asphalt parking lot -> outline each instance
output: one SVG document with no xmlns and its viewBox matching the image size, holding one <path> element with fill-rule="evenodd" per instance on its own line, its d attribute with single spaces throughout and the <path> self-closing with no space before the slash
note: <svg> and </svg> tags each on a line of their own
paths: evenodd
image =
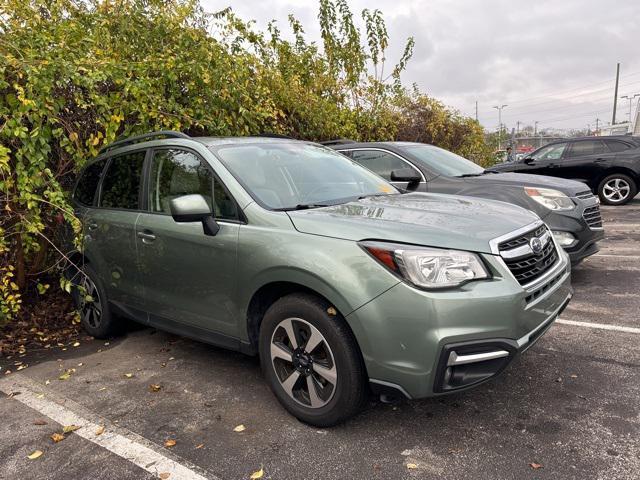
<svg viewBox="0 0 640 480">
<path fill-rule="evenodd" d="M 560 319 L 542 339 L 498 378 L 474 390 L 450 396 L 393 405 L 374 402 L 355 419 L 339 427 L 320 431 L 300 423 L 281 408 L 263 381 L 257 360 L 150 329 L 132 327 L 126 336 L 106 342 L 84 338 L 77 347 L 32 353 L 22 360 L 29 368 L 0 377 L 0 479 L 126 479 L 130 478 L 243 479 L 262 468 L 264 479 L 484 478 L 489 479 L 638 479 L 640 468 L 640 197 L 631 204 L 623 207 L 603 207 L 606 233 L 600 252 L 573 270 L 575 297 Z M 80 428 L 55 444 L 49 437 L 69 424 Z M 2 360 L 2 374 L 16 359 Z M 37 449 L 43 453 L 37 460 L 26 458 Z"/>
</svg>

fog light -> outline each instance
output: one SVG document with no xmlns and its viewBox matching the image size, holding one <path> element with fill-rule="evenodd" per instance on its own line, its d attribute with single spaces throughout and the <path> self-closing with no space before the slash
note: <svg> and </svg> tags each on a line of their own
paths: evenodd
<svg viewBox="0 0 640 480">
<path fill-rule="evenodd" d="M 574 245 L 577 241 L 574 235 L 569 232 L 561 231 L 553 231 L 554 238 L 560 246 L 565 247 L 569 247 Z"/>
</svg>

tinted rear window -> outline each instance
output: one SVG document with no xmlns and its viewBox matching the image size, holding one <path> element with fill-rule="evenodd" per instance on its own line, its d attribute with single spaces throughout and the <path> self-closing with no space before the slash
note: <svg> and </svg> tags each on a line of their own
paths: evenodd
<svg viewBox="0 0 640 480">
<path fill-rule="evenodd" d="M 114 157 L 111 160 L 104 176 L 102 187 L 100 206 L 105 208 L 138 209 L 142 170 L 145 157 L 145 151 L 138 151 Z"/>
<path fill-rule="evenodd" d="M 585 141 L 581 141 L 573 143 L 566 157 L 576 157 L 595 154 L 604 153 L 605 149 L 602 141 L 596 140 L 589 140 Z"/>
<path fill-rule="evenodd" d="M 99 182 L 101 174 L 105 164 L 106 160 L 101 160 L 89 165 L 84 171 L 76 187 L 74 194 L 74 199 L 80 203 L 89 206 L 93 205 L 95 195 Z"/>
<path fill-rule="evenodd" d="M 614 152 L 618 152 L 626 150 L 632 147 L 624 142 L 615 140 L 605 140 L 605 142 L 610 151 Z"/>
</svg>

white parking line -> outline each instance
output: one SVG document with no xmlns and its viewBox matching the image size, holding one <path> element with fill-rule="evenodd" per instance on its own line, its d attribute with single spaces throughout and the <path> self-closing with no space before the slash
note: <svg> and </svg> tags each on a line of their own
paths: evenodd
<svg viewBox="0 0 640 480">
<path fill-rule="evenodd" d="M 635 259 L 633 260 L 640 259 L 640 255 L 636 255 L 612 254 L 601 254 L 597 253 L 599 254 L 594 254 L 593 257 L 599 257 L 616 258 Z"/>
<path fill-rule="evenodd" d="M 567 320 L 561 319 L 557 319 L 556 322 L 557 323 L 575 326 L 591 328 L 597 329 L 618 331 L 628 333 L 633 333 L 640 334 L 640 328 L 631 327 L 614 325 L 597 323 L 586 322 Z"/>
<path fill-rule="evenodd" d="M 64 400 L 65 406 L 38 393 L 38 385 L 19 374 L 15 374 L 0 380 L 0 390 L 6 394 L 15 394 L 11 397 L 64 426 L 74 425 L 80 428 L 73 433 L 102 447 L 153 474 L 165 478 L 172 480 L 217 480 L 217 477 L 209 475 L 205 476 L 196 472 L 194 466 L 186 466 L 186 461 L 180 459 L 180 463 L 155 450 L 157 446 L 140 436 L 121 427 L 115 427 L 100 419 L 91 420 L 77 413 L 81 408 L 68 399 Z M 95 435 L 99 425 L 106 425 L 104 432 L 99 435 Z"/>
</svg>

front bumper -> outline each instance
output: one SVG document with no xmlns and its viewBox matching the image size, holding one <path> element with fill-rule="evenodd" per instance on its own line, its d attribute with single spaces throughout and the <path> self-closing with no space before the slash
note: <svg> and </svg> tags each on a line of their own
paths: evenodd
<svg viewBox="0 0 640 480">
<path fill-rule="evenodd" d="M 354 333 L 361 349 L 369 377 L 376 390 L 395 390 L 410 398 L 426 397 L 473 386 L 496 375 L 519 354 L 531 346 L 550 326 L 571 298 L 569 257 L 561 251 L 561 259 L 548 275 L 548 283 L 525 289 L 515 280 L 499 257 L 494 255 L 482 255 L 491 271 L 494 279 L 467 283 L 458 289 L 445 291 L 424 291 L 416 289 L 405 283 L 400 283 L 346 317 Z M 448 361 L 456 347 L 466 346 L 458 351 L 460 355 L 487 352 L 495 343 L 504 347 L 509 355 L 500 358 L 506 359 L 491 374 L 469 384 L 447 389 L 443 382 Z"/>
<path fill-rule="evenodd" d="M 590 228 L 583 216 L 585 208 L 588 208 L 597 205 L 597 200 L 594 196 L 592 200 L 587 201 L 575 199 L 577 205 L 575 210 L 568 212 L 550 212 L 543 220 L 552 231 L 556 231 L 569 232 L 576 238 L 576 242 L 572 245 L 564 248 L 570 259 L 572 265 L 576 265 L 587 257 L 598 252 L 599 248 L 597 242 L 604 238 L 604 228 Z"/>
</svg>

